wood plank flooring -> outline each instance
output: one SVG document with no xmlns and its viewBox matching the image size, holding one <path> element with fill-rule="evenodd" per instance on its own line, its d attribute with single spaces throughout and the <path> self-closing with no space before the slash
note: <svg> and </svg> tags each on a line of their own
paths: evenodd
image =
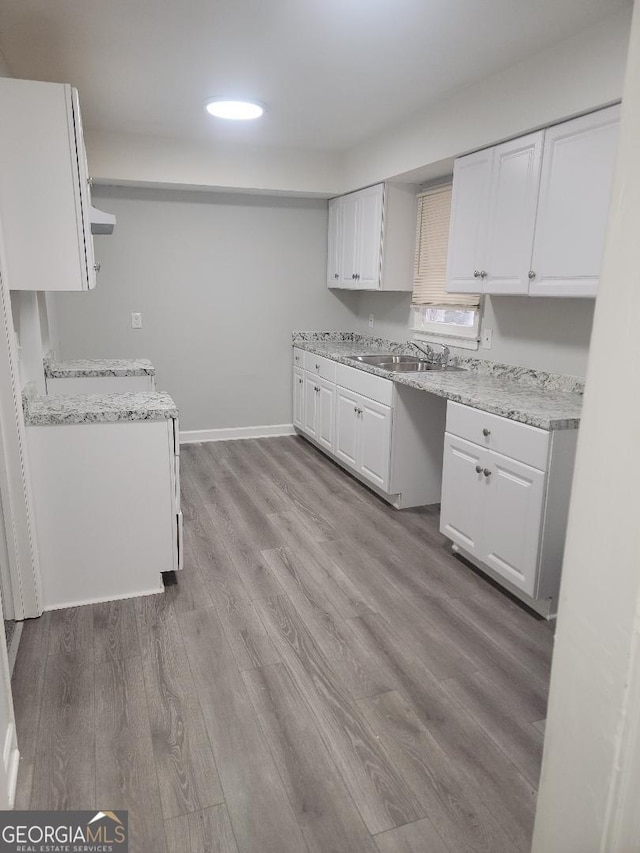
<svg viewBox="0 0 640 853">
<path fill-rule="evenodd" d="M 293 437 L 183 446 L 182 452 L 182 503 L 185 519 L 185 569 L 162 595 L 57 611 L 25 624 L 12 681 L 21 756 L 16 808 L 128 808 L 133 853 L 526 853 L 530 846 L 541 757 L 553 636 L 551 629 L 454 556 L 438 530 L 438 507 L 394 511 L 302 439 Z"/>
</svg>

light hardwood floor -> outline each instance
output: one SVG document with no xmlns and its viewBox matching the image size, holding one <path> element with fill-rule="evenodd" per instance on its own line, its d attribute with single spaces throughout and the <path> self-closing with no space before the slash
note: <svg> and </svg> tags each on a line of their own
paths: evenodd
<svg viewBox="0 0 640 853">
<path fill-rule="evenodd" d="M 452 555 L 439 531 L 437 506 L 396 512 L 298 437 L 192 445 L 182 449 L 182 487 L 186 545 L 185 570 L 163 595 L 53 612 L 25 624 L 13 678 L 21 761 L 16 808 L 129 808 L 132 852 L 141 853 L 458 853 L 524 853 L 530 848 L 553 637 L 549 628 Z"/>
</svg>

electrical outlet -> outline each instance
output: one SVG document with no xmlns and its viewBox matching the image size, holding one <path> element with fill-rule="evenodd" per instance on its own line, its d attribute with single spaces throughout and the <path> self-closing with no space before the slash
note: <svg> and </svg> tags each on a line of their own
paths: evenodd
<svg viewBox="0 0 640 853">
<path fill-rule="evenodd" d="M 483 349 L 491 349 L 492 343 L 492 338 L 493 330 L 489 328 L 485 328 L 482 333 L 481 341 Z"/>
<path fill-rule="evenodd" d="M 139 312 L 133 312 L 131 315 L 131 329 L 142 329 L 142 314 Z"/>
<path fill-rule="evenodd" d="M 369 317 L 368 322 L 369 328 L 374 328 L 374 323 L 375 319 L 373 314 L 370 314 Z"/>
</svg>

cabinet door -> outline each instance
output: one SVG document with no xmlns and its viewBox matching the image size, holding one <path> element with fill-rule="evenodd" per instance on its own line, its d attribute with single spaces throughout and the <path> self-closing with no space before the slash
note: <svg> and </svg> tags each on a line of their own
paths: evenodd
<svg viewBox="0 0 640 853">
<path fill-rule="evenodd" d="M 341 201 L 341 217 L 340 256 L 340 285 L 344 287 L 353 288 L 355 284 L 355 276 L 357 272 L 358 206 L 358 193 L 352 193 L 343 197 Z"/>
<path fill-rule="evenodd" d="M 618 142 L 620 107 L 615 106 L 550 128 L 546 131 L 532 265 L 533 278 L 529 290 L 530 295 L 545 296 L 596 296 L 608 221 L 611 189 Z"/>
<path fill-rule="evenodd" d="M 479 446 L 446 432 L 444 446 L 440 528 L 442 533 L 472 555 L 480 557 L 482 553 L 483 513 L 488 483 L 483 473 L 489 453 Z"/>
<path fill-rule="evenodd" d="M 77 225 L 81 250 L 86 268 L 86 280 L 88 289 L 93 289 L 96 285 L 96 275 L 98 267 L 95 262 L 93 238 L 91 230 L 91 213 L 90 182 L 79 102 L 77 89 L 71 88 L 71 112 L 72 126 L 70 130 L 70 139 L 72 139 L 73 154 L 77 165 L 78 193 L 79 207 L 77 213 Z"/>
<path fill-rule="evenodd" d="M 341 252 L 342 200 L 340 197 L 329 200 L 328 213 L 328 249 L 327 272 L 327 281 L 328 287 L 340 287 Z"/>
<path fill-rule="evenodd" d="M 483 548 L 479 558 L 500 575 L 530 595 L 534 596 L 541 534 L 545 476 L 543 472 L 501 455 L 490 450 L 486 466 L 491 474 L 485 478 L 488 488 L 483 489 L 485 502 Z"/>
<path fill-rule="evenodd" d="M 491 185 L 486 254 L 484 263 L 487 274 L 483 281 L 482 293 L 501 294 L 528 293 L 536 213 L 537 207 L 544 133 L 541 131 L 506 143 L 495 148 Z"/>
<path fill-rule="evenodd" d="M 357 231 L 357 250 L 356 289 L 380 289 L 382 240 L 384 191 L 384 185 L 380 184 L 358 192 Z"/>
<path fill-rule="evenodd" d="M 293 424 L 300 429 L 304 429 L 304 401 L 305 395 L 304 372 L 298 368 L 294 368 L 293 373 Z"/>
<path fill-rule="evenodd" d="M 316 389 L 318 388 L 317 377 L 305 371 L 304 374 L 304 398 L 303 425 L 301 429 L 313 438 L 317 438 L 317 401 L 318 393 Z"/>
<path fill-rule="evenodd" d="M 451 292 L 466 292 L 477 293 L 482 291 L 482 281 L 480 276 L 485 264 L 484 252 L 486 240 L 486 227 L 489 205 L 490 185 L 493 161 L 493 149 L 488 149 L 456 160 L 454 166 L 452 204 L 447 267 L 447 290 Z"/>
<path fill-rule="evenodd" d="M 336 386 L 332 383 L 318 377 L 317 384 L 319 390 L 317 393 L 317 424 L 316 439 L 322 447 L 331 452 L 333 451 L 334 441 L 335 406 Z"/>
<path fill-rule="evenodd" d="M 358 416 L 360 420 L 359 430 L 360 434 L 359 440 L 358 467 L 359 473 L 383 491 L 388 492 L 389 486 L 391 446 L 392 408 L 360 396 L 358 406 Z"/>
<path fill-rule="evenodd" d="M 359 396 L 337 385 L 336 392 L 336 413 L 335 426 L 336 430 L 335 441 L 335 455 L 344 463 L 353 468 L 357 468 L 358 444 L 358 438 L 360 422 L 358 413 L 359 405 Z"/>
</svg>

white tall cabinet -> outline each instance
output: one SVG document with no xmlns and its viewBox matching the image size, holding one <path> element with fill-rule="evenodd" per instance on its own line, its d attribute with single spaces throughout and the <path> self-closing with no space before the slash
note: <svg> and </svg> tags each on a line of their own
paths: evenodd
<svg viewBox="0 0 640 853">
<path fill-rule="evenodd" d="M 98 267 L 95 262 L 91 226 L 90 185 L 77 91 L 70 85 L 0 78 L 0 215 L 3 223 L 7 282 L 10 290 L 88 290 L 95 286 Z"/>
<path fill-rule="evenodd" d="M 455 160 L 447 271 L 447 291 L 492 294 L 527 294 L 533 296 L 596 296 L 603 252 L 617 144 L 620 108 L 614 106 Z"/>
</svg>

